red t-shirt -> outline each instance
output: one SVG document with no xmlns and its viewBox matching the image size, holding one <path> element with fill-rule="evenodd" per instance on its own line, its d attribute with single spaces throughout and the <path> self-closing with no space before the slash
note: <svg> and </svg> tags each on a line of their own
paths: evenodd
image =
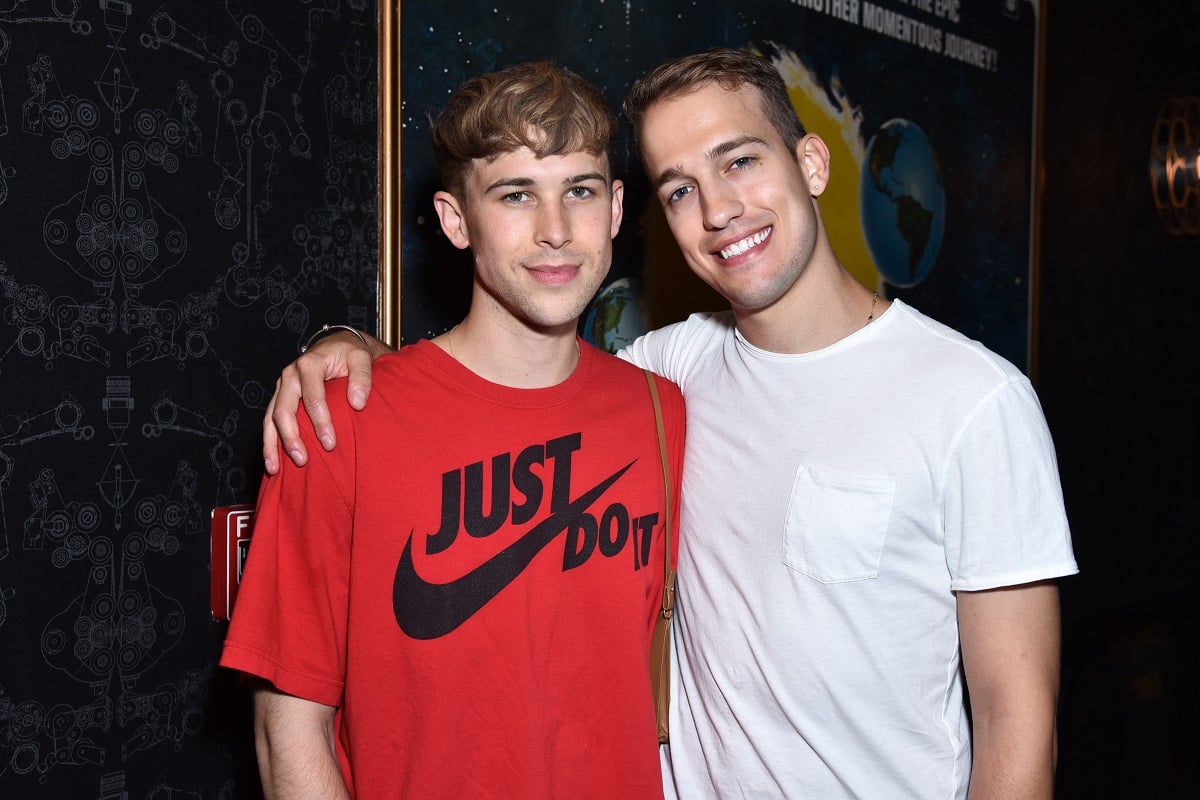
<svg viewBox="0 0 1200 800">
<path fill-rule="evenodd" d="M 662 599 L 664 491 L 651 399 L 642 370 L 583 344 L 579 366 L 563 384 L 544 389 L 518 390 L 485 382 L 427 341 L 375 361 L 371 401 L 362 413 L 349 409 L 340 380 L 326 387 L 339 442 L 333 453 L 322 451 L 304 414 L 300 424 L 311 459 L 307 467 L 285 466 L 262 484 L 250 553 L 220 664 L 271 680 L 280 691 L 338 708 L 335 731 L 341 770 L 356 798 L 660 798 L 662 786 L 648 671 L 648 638 Z M 676 386 L 659 378 L 677 508 L 684 430 L 683 400 Z"/>
</svg>

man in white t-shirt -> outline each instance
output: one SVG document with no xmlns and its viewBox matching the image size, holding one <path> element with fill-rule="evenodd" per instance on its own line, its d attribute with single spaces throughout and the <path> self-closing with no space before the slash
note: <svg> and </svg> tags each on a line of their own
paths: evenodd
<svg viewBox="0 0 1200 800">
<path fill-rule="evenodd" d="M 898 300 L 889 301 L 859 284 L 836 258 L 822 222 L 818 200 L 832 175 L 828 148 L 798 122 L 785 85 L 769 61 L 745 51 L 718 49 L 668 61 L 635 83 L 625 103 L 649 181 L 689 267 L 730 302 L 730 311 L 698 315 L 640 338 L 620 354 L 680 384 L 689 415 L 682 496 L 675 676 L 667 777 L 680 797 L 761 798 L 1051 798 L 1053 790 L 1059 663 L 1058 577 L 1077 572 L 1051 438 L 1030 380 L 1003 358 Z M 327 448 L 335 443 L 322 411 L 324 375 L 349 373 L 352 401 L 361 406 L 369 386 L 369 359 L 357 339 L 347 336 L 325 340 L 317 353 L 286 369 L 268 415 L 263 445 L 268 469 L 276 468 L 276 444 L 302 463 L 292 415 L 301 395 Z"/>
</svg>

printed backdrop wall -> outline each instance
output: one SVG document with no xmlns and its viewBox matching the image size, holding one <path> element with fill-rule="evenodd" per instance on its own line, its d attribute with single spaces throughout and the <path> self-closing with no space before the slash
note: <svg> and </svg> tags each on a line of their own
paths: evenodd
<svg viewBox="0 0 1200 800">
<path fill-rule="evenodd" d="M 0 798 L 236 798 L 258 793 L 244 696 L 215 661 L 225 629 L 209 613 L 209 514 L 215 506 L 254 501 L 261 475 L 259 424 L 278 370 L 319 322 L 348 322 L 373 329 L 376 282 L 376 7 L 367 0 L 197 0 L 145 3 L 134 0 L 0 1 Z"/>
<path fill-rule="evenodd" d="M 595 82 L 616 107 L 633 81 L 663 59 L 717 45 L 756 49 L 770 57 L 784 76 L 803 122 L 826 141 L 832 152 L 832 179 L 820 202 L 833 245 L 848 269 L 866 285 L 908 302 L 983 342 L 1025 369 L 1030 364 L 1035 78 L 1040 4 L 1010 0 L 753 0 L 720 4 L 675 0 L 640 3 L 501 1 L 462 8 L 421 0 L 402 3 L 401 58 L 403 97 L 402 337 L 405 342 L 446 330 L 465 314 L 470 266 L 440 235 L 430 199 L 436 184 L 431 168 L 426 115 L 438 111 L 454 87 L 473 74 L 523 60 L 550 59 Z M 656 202 L 650 198 L 633 146 L 626 135 L 619 144 L 615 172 L 627 181 L 625 218 L 609 283 L 582 322 L 585 337 L 613 349 L 646 329 L 724 304 L 691 276 L 678 257 Z"/>
</svg>

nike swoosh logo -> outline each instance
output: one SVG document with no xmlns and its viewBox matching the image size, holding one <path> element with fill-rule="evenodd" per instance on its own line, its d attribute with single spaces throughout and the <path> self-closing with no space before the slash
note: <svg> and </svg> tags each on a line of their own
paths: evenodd
<svg viewBox="0 0 1200 800">
<path fill-rule="evenodd" d="M 520 538 L 491 559 L 465 575 L 448 583 L 436 584 L 427 582 L 416 573 L 412 555 L 413 537 L 409 538 L 397 567 L 393 587 L 393 609 L 399 627 L 411 638 L 425 640 L 437 638 L 453 631 L 495 597 L 521 573 L 541 550 L 580 518 L 584 511 L 635 463 L 631 462 L 592 489 L 536 525 Z"/>
</svg>

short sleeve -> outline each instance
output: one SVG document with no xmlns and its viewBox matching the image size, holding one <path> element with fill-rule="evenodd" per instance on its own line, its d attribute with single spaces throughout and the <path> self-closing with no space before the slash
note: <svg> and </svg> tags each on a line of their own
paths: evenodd
<svg viewBox="0 0 1200 800">
<path fill-rule="evenodd" d="M 247 559 L 220 664 L 267 679 L 280 691 L 327 705 L 340 705 L 345 671 L 352 507 L 345 486 L 352 485 L 353 437 L 343 434 L 335 451 L 328 453 L 317 443 L 306 415 L 301 414 L 301 430 L 310 459 L 306 467 L 297 467 L 284 456 L 279 474 L 266 477 L 260 490 Z M 352 431 L 353 423 L 348 419 L 334 419 L 339 431 Z"/>
<path fill-rule="evenodd" d="M 978 407 L 955 442 L 944 484 L 944 507 L 948 566 L 954 590 L 984 590 L 1077 573 L 1053 443 L 1037 397 L 1027 379 L 1004 384 Z"/>
</svg>

